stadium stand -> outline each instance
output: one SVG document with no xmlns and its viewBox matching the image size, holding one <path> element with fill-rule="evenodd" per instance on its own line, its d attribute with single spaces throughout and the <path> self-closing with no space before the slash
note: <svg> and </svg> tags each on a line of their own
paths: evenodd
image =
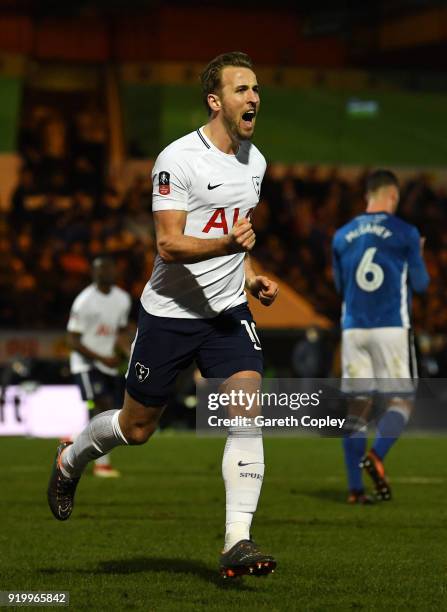
<svg viewBox="0 0 447 612">
<path fill-rule="evenodd" d="M 150 177 L 137 175 L 127 192 L 119 193 L 111 181 L 100 182 L 102 174 L 92 170 L 94 165 L 89 157 L 50 159 L 37 147 L 30 154 L 29 147 L 22 160 L 23 164 L 9 210 L 2 215 L 0 228 L 1 276 L 2 293 L 10 298 L 0 306 L 0 324 L 2 328 L 64 328 L 69 307 L 75 295 L 89 282 L 89 259 L 102 252 L 113 253 L 117 258 L 120 283 L 129 291 L 136 303 L 152 267 L 154 254 Z M 294 168 L 274 164 L 269 167 L 263 186 L 262 199 L 254 219 L 257 237 L 256 256 L 262 264 L 310 302 L 318 312 L 337 324 L 340 305 L 331 280 L 330 244 L 334 230 L 363 208 L 363 174 L 350 181 L 342 178 L 335 168 L 328 178 L 322 179 L 316 167 L 309 167 L 304 175 L 296 176 Z M 447 244 L 442 230 L 446 215 L 446 192 L 442 189 L 433 190 L 427 177 L 422 174 L 404 182 L 399 215 L 420 227 L 421 234 L 429 237 L 426 252 L 432 283 L 427 296 L 416 301 L 415 324 L 417 330 L 434 334 L 446 329 L 446 315 L 440 306 L 445 274 L 443 262 L 447 261 Z M 42 172 L 41 167 L 53 165 L 53 172 Z M 41 176 L 49 176 L 49 181 L 41 182 Z"/>
</svg>

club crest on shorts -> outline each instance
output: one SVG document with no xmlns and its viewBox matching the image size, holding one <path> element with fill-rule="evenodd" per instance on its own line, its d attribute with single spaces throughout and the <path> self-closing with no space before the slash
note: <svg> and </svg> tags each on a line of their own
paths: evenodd
<svg viewBox="0 0 447 612">
<path fill-rule="evenodd" d="M 161 171 L 159 174 L 159 193 L 162 195 L 168 195 L 170 192 L 170 173 L 165 171 Z"/>
<path fill-rule="evenodd" d="M 253 185 L 256 192 L 259 197 L 260 194 L 260 177 L 258 176 L 252 176 Z"/>
<path fill-rule="evenodd" d="M 150 372 L 149 368 L 145 366 L 139 362 L 138 361 L 135 365 L 136 376 L 138 381 L 138 382 L 142 382 L 148 377 Z"/>
</svg>

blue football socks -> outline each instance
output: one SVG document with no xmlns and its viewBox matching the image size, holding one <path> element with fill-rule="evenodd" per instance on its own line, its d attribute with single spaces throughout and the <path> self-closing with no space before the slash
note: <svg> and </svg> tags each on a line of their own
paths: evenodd
<svg viewBox="0 0 447 612">
<path fill-rule="evenodd" d="M 362 470 L 359 466 L 360 461 L 366 452 L 367 438 L 367 432 L 366 431 L 359 431 L 348 437 L 343 438 L 343 444 L 345 461 L 347 472 L 349 490 L 360 492 L 364 490 L 362 475 Z"/>
<path fill-rule="evenodd" d="M 400 436 L 408 421 L 408 415 L 405 411 L 397 409 L 388 409 L 378 422 L 376 435 L 372 449 L 375 453 L 382 461 L 393 445 Z"/>
</svg>

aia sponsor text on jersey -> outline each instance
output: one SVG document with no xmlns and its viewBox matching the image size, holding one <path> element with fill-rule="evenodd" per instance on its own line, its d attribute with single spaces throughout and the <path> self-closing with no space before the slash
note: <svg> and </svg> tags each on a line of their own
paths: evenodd
<svg viewBox="0 0 447 612">
<path fill-rule="evenodd" d="M 213 228 L 218 229 L 222 229 L 224 234 L 229 234 L 229 225 L 227 217 L 225 208 L 216 208 L 213 212 L 209 220 L 206 224 L 202 230 L 203 233 L 208 233 Z M 232 216 L 232 222 L 231 227 L 233 227 L 237 222 L 239 218 L 239 208 L 234 208 Z M 252 207 L 245 216 L 245 218 L 250 219 L 251 216 L 254 209 Z M 231 211 L 228 211 L 229 215 L 231 215 Z"/>
</svg>

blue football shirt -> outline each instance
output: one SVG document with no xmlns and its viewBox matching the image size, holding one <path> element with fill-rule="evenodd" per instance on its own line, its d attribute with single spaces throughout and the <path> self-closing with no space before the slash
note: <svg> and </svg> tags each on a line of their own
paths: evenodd
<svg viewBox="0 0 447 612">
<path fill-rule="evenodd" d="M 429 277 L 421 254 L 420 243 L 420 235 L 417 228 L 388 213 L 365 213 L 356 217 L 336 232 L 332 241 L 334 277 L 337 288 L 343 299 L 342 329 L 388 327 L 410 327 L 410 316 L 412 291 L 419 292 L 423 291 L 428 287 Z"/>
</svg>

